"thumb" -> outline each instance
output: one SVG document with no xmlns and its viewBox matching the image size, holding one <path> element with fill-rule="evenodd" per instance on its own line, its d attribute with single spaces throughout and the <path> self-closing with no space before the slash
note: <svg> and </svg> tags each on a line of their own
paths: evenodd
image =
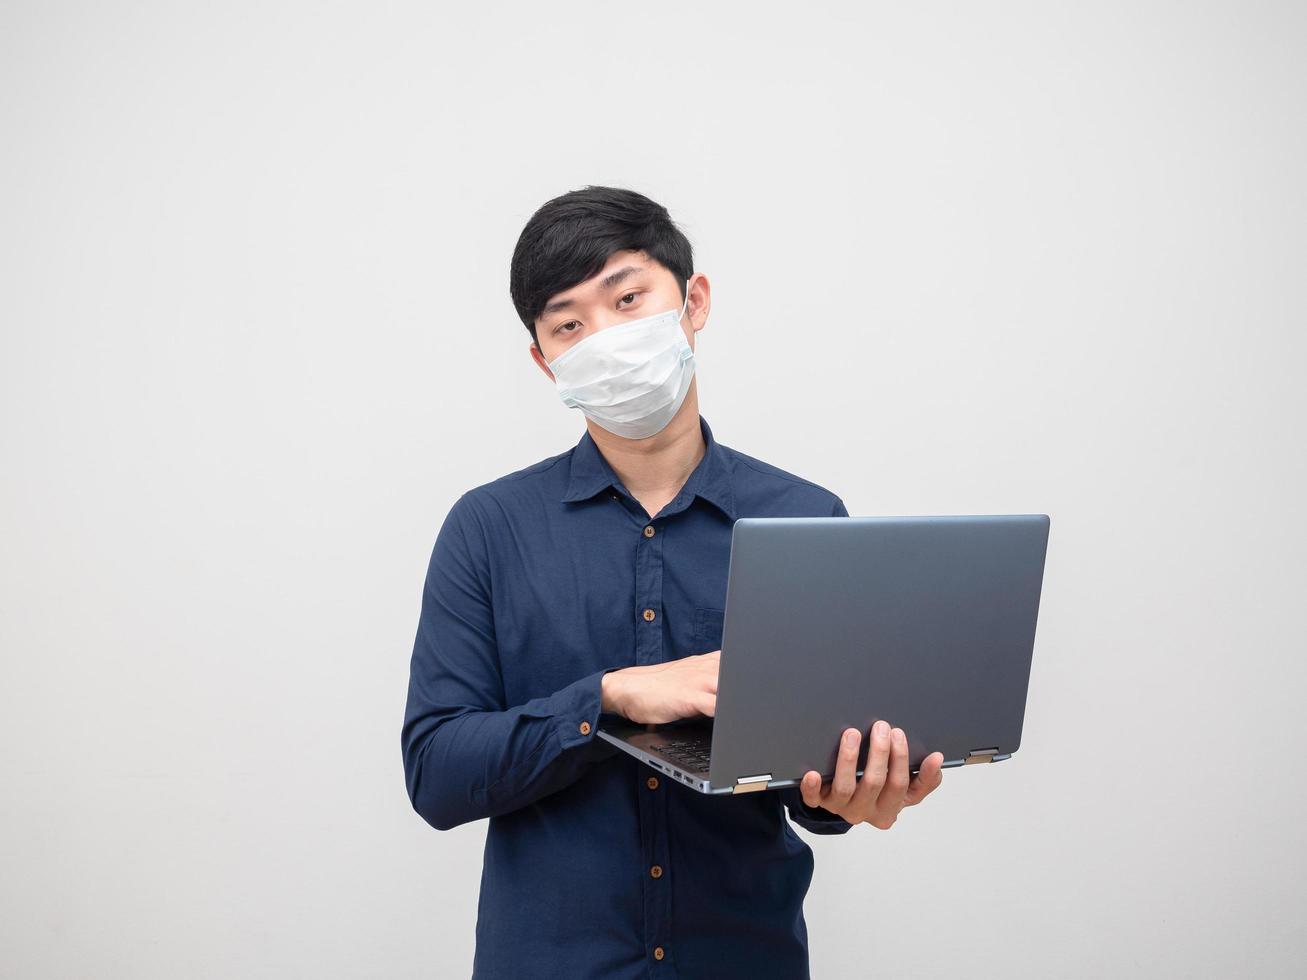
<svg viewBox="0 0 1307 980">
<path fill-rule="evenodd" d="M 814 770 L 810 770 L 804 774 L 800 784 L 800 788 L 802 799 L 808 806 L 816 807 L 821 805 L 821 775 Z"/>
</svg>

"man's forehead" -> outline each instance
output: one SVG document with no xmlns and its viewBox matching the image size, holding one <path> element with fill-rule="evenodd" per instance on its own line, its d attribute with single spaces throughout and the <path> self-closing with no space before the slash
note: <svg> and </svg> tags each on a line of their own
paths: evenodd
<svg viewBox="0 0 1307 980">
<path fill-rule="evenodd" d="M 607 261 L 602 269 L 590 278 L 550 297 L 540 315 L 539 319 L 550 313 L 571 305 L 571 301 L 597 288 L 601 291 L 637 272 L 649 272 L 655 267 L 642 251 L 625 250 L 614 253 Z"/>
</svg>

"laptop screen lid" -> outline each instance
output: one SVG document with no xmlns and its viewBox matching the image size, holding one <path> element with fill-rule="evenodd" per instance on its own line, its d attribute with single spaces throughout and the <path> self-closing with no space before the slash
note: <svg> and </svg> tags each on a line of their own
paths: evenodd
<svg viewBox="0 0 1307 980">
<path fill-rule="evenodd" d="M 833 776 L 839 736 L 847 726 L 864 732 L 858 769 L 867 758 L 866 732 L 879 717 L 904 729 L 908 737 L 910 769 L 915 772 L 929 752 L 943 751 L 946 766 L 1008 757 L 1020 746 L 1049 527 L 1048 515 L 983 515 L 969 516 L 782 518 L 740 518 L 733 530 L 710 772 L 712 786 L 757 785 L 796 781 L 810 768 Z"/>
</svg>

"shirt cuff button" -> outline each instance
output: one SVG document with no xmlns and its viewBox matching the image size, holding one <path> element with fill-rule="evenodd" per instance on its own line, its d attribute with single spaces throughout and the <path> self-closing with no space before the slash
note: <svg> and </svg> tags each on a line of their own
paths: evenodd
<svg viewBox="0 0 1307 980">
<path fill-rule="evenodd" d="M 587 721 L 582 721 L 579 726 L 579 730 L 582 735 L 588 735 L 591 731 L 591 724 Z"/>
</svg>

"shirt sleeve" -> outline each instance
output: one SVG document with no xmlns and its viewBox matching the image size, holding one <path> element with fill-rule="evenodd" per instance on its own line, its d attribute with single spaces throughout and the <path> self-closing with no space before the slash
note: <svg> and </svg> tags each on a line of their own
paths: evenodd
<svg viewBox="0 0 1307 980">
<path fill-rule="evenodd" d="M 828 835 L 843 834 L 851 829 L 852 824 L 835 814 L 821 807 L 809 807 L 803 800 L 800 788 L 796 786 L 782 789 L 778 791 L 792 821 L 813 833 Z M 849 514 L 842 500 L 836 497 L 831 516 L 847 517 Z"/>
<path fill-rule="evenodd" d="M 495 633 L 488 554 L 483 533 L 467 493 L 455 503 L 437 536 L 424 584 L 419 622 L 411 661 L 407 703 L 401 736 L 407 790 L 414 809 L 435 829 L 446 830 L 467 822 L 517 810 L 574 782 L 596 763 L 618 752 L 596 736 L 601 707 L 601 678 L 610 668 L 581 677 L 553 693 L 513 706 L 506 705 Z"/>
</svg>

